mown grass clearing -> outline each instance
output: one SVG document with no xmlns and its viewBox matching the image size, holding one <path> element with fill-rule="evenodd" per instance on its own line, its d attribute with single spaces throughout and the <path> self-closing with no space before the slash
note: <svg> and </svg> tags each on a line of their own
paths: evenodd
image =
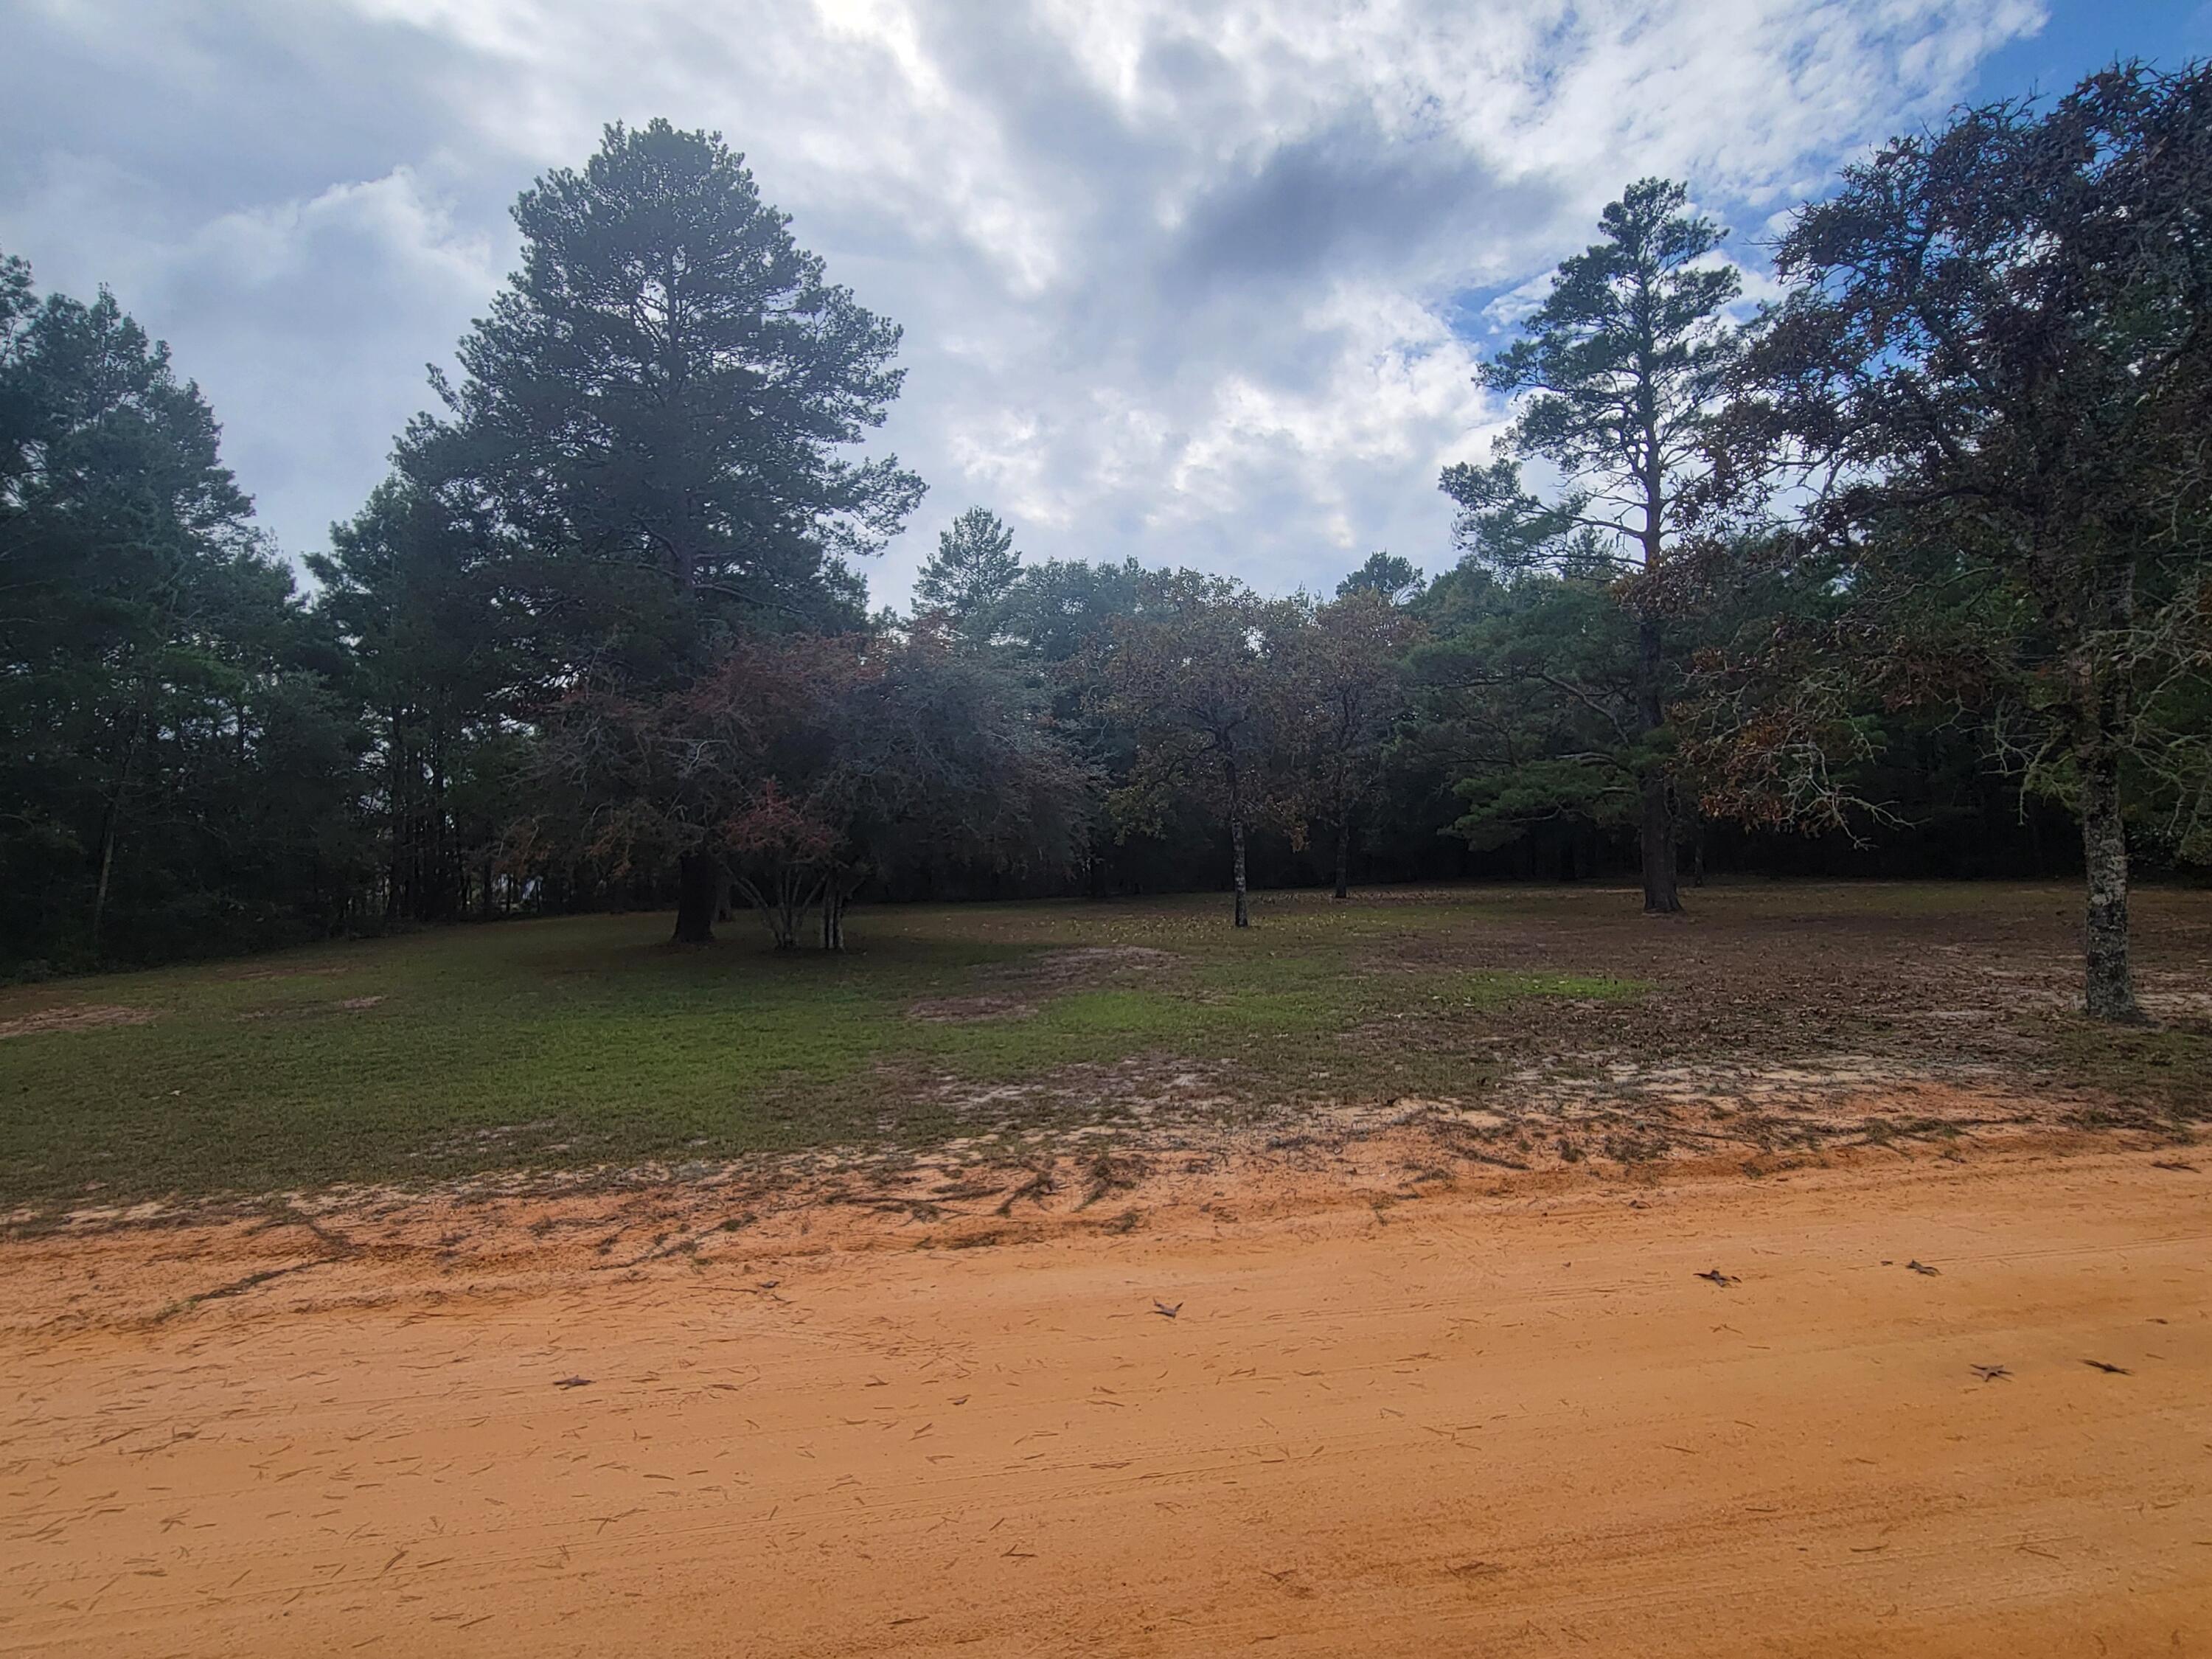
<svg viewBox="0 0 2212 1659">
<path fill-rule="evenodd" d="M 1340 907 L 1314 895 L 1267 895 L 1249 933 L 1231 931 L 1219 898 L 874 909 L 855 913 L 850 954 L 773 953 L 741 918 L 710 948 L 671 949 L 658 915 L 537 921 L 322 947 L 249 961 L 15 988 L 1 995 L 0 1087 L 0 1194 L 13 1205 L 257 1193 L 350 1180 L 419 1182 L 499 1169 L 589 1166 L 854 1144 L 910 1144 L 1118 1121 L 1167 1077 L 1217 1115 L 1425 1095 L 1469 1099 L 1537 1066 L 1565 1075 L 1869 1051 L 1988 1058 L 2078 1086 L 2117 1089 L 2116 1109 L 2172 1109 L 2212 1068 L 2203 1020 L 2109 1037 L 2065 1014 L 2069 896 L 2057 888 L 1761 886 L 1711 890 L 1688 918 L 1648 921 L 1620 890 L 1479 889 L 1376 892 Z M 2177 892 L 2146 904 L 2146 983 L 2202 984 L 2212 944 L 2212 896 Z"/>
<path fill-rule="evenodd" d="M 923 1101 L 923 1082 L 940 1094 L 1154 1055 L 1288 1082 L 1360 1021 L 1410 1001 L 1489 1012 L 1528 997 L 1621 997 L 1635 988 L 1605 977 L 1385 971 L 1364 959 L 1394 938 L 1439 933 L 1436 915 L 1410 908 L 1367 927 L 1302 909 L 1243 937 L 1219 925 L 1215 905 L 1176 902 L 1138 907 L 1019 906 L 873 912 L 848 956 L 769 951 L 742 921 L 708 950 L 670 949 L 661 916 L 589 917 L 463 929 L 15 992 L 0 1006 L 18 1018 L 97 1003 L 152 1018 L 29 1031 L 0 1046 L 0 1082 L 7 1103 L 0 1184 L 11 1199 L 259 1190 L 340 1180 L 445 1176 L 511 1164 L 717 1156 L 877 1138 L 926 1138 L 962 1127 L 960 1109 Z M 973 1017 L 915 1018 L 916 1004 L 969 995 L 978 1003 Z M 1466 1083 L 1463 1056 L 1432 1053 L 1423 1081 Z M 1112 945 L 1147 952 L 1119 961 Z"/>
</svg>

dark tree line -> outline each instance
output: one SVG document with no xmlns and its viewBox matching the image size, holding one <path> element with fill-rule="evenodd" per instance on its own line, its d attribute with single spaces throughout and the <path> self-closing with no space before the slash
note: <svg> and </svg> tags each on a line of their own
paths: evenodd
<svg viewBox="0 0 2212 1659">
<path fill-rule="evenodd" d="M 326 930 L 348 920 L 366 836 L 356 811 L 350 713 L 331 684 L 344 653 L 330 620 L 301 603 L 289 570 L 253 530 L 250 504 L 219 459 L 217 424 L 200 393 L 105 292 L 90 304 L 33 292 L 27 266 L 0 259 L 0 878 L 7 894 L 0 944 L 13 960 L 76 961 L 229 949 Z"/>
<path fill-rule="evenodd" d="M 2212 588 L 2207 550 L 2212 76 L 2120 66 L 2049 105 L 2002 102 L 1882 149 L 1793 219 L 1772 254 L 1783 301 L 1747 313 L 1723 234 L 1669 181 L 1632 184 L 1483 379 L 1516 417 L 1486 460 L 1448 469 L 1460 558 L 1436 579 L 1377 552 L 1328 594 L 1274 598 L 1191 570 L 1021 557 L 1012 527 L 976 506 L 942 534 L 907 616 L 869 612 L 857 564 L 906 525 L 922 483 L 866 443 L 900 392 L 899 331 L 836 283 L 715 135 L 616 125 L 583 168 L 549 173 L 516 203 L 523 259 L 394 448 L 392 474 L 295 584 L 220 459 L 213 415 L 113 301 L 39 297 L 19 261 L 0 269 L 0 858 L 11 896 L 0 948 L 15 964 L 157 959 L 350 929 L 617 904 L 673 904 L 682 942 L 749 908 L 779 945 L 840 945 L 855 895 L 956 896 L 1222 886 L 1242 927 L 1255 885 L 1395 876 L 1640 874 L 1645 909 L 1671 914 L 1708 866 L 2087 873 L 2089 1009 L 2133 1018 L 2126 949 L 2130 863 L 2212 855 Z"/>
</svg>

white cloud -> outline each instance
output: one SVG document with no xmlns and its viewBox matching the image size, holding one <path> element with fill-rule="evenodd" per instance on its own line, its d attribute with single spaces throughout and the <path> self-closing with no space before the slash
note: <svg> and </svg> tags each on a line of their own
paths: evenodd
<svg viewBox="0 0 2212 1659">
<path fill-rule="evenodd" d="M 2040 21 L 2030 0 L 1378 0 L 1354 9 L 1329 0 L 816 1 L 812 7 L 674 0 L 341 0 L 313 9 L 252 0 L 189 28 L 121 0 L 43 0 L 15 73 L 20 115 L 0 115 L 0 240 L 64 286 L 107 278 L 210 390 L 243 481 L 295 549 L 359 502 L 398 422 L 423 400 L 420 363 L 445 355 L 513 258 L 503 207 L 538 169 L 580 161 L 605 120 L 655 116 L 722 130 L 837 277 L 907 327 L 908 391 L 884 436 L 933 486 L 927 509 L 872 574 L 879 597 L 896 599 L 944 522 L 976 500 L 1011 518 L 1028 553 L 1209 563 L 1276 590 L 1325 584 L 1372 546 L 1443 565 L 1450 509 L 1434 485 L 1443 461 L 1477 452 L 1503 413 L 1473 386 L 1474 349 L 1449 325 L 1468 289 L 1491 295 L 1486 322 L 1509 325 L 1538 298 L 1549 264 L 1589 240 L 1596 210 L 1635 176 L 1681 175 L 1711 212 L 1756 228 L 1869 143 L 1941 110 L 1989 51 Z M 58 123 L 31 95 L 52 81 L 77 118 Z"/>
</svg>

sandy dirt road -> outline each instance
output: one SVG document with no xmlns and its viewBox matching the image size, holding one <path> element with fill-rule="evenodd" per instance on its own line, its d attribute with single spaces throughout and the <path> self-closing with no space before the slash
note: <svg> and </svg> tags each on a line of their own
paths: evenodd
<svg viewBox="0 0 2212 1659">
<path fill-rule="evenodd" d="M 515 1249 L 457 1257 L 463 1218 L 436 1250 L 323 1246 L 295 1226 L 132 1230 L 0 1249 L 0 1652 L 52 1654 L 1146 1654 L 2129 1655 L 2212 1653 L 2212 1169 L 2160 1168 L 2154 1152 L 2014 1153 L 1777 1176 L 1433 1187 L 1400 1202 L 1336 1191 L 1243 1193 L 1231 1175 L 1155 1208 L 1124 1235 L 1088 1226 L 971 1249 L 759 1240 L 635 1262 L 575 1247 L 592 1218 L 542 1216 Z"/>
</svg>

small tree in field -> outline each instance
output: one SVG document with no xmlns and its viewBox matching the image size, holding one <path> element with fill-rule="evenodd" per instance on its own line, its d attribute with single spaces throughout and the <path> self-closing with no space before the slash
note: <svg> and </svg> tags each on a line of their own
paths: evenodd
<svg viewBox="0 0 2212 1659">
<path fill-rule="evenodd" d="M 805 915 L 819 907 L 824 946 L 842 949 L 845 907 L 866 878 L 931 866 L 983 860 L 1011 870 L 1055 870 L 1073 857 L 1086 811 L 1088 780 L 1039 717 L 1036 693 L 1011 673 L 925 629 L 902 640 L 798 635 L 739 640 L 693 685 L 651 702 L 591 689 L 573 698 L 550 745 L 568 801 L 566 813 L 541 816 L 538 840 L 545 846 L 574 845 L 614 870 L 659 870 L 690 859 L 715 870 L 757 911 L 779 950 L 795 946 Z"/>
<path fill-rule="evenodd" d="M 1278 746 L 1284 734 L 1286 684 L 1281 643 L 1303 621 L 1297 605 L 1263 599 L 1231 580 L 1182 571 L 1150 578 L 1142 615 L 1116 619 L 1102 665 L 1107 714 L 1134 732 L 1137 751 L 1126 782 L 1111 798 L 1112 812 L 1123 829 L 1158 827 L 1168 802 L 1180 797 L 1195 801 L 1221 821 L 1231 841 L 1234 927 L 1249 926 L 1245 842 L 1249 828 L 1273 815 L 1282 797 Z"/>
<path fill-rule="evenodd" d="M 1678 789 L 1663 732 L 1678 666 L 1670 659 L 1663 570 L 1691 526 L 1690 501 L 1706 474 L 1709 428 L 1738 337 L 1725 314 L 1741 292 L 1735 270 L 1710 261 L 1723 234 L 1711 222 L 1690 213 L 1680 185 L 1645 179 L 1603 211 L 1601 241 L 1560 264 L 1553 287 L 1520 339 L 1482 370 L 1486 386 L 1526 400 L 1489 466 L 1462 463 L 1446 469 L 1441 487 L 1462 507 L 1457 534 L 1471 556 L 1510 575 L 1533 571 L 1587 577 L 1595 566 L 1613 579 L 1613 596 L 1633 621 L 1633 645 L 1597 690 L 1553 672 L 1560 695 L 1589 702 L 1611 696 L 1613 681 L 1628 683 L 1646 911 L 1668 914 L 1680 909 L 1677 880 Z M 1521 462 L 1545 461 L 1565 480 L 1562 494 L 1547 503 L 1523 488 Z"/>
<path fill-rule="evenodd" d="M 2185 850 L 2208 797 L 2203 714 L 2212 656 L 2212 479 L 2203 465 L 2212 387 L 2212 73 L 2202 64 L 2171 76 L 2126 66 L 2094 76 L 2048 109 L 2014 100 L 1961 113 L 1940 132 L 1898 141 L 1846 173 L 1840 191 L 1799 215 L 1777 252 L 1777 270 L 1795 289 L 1768 320 L 1746 366 L 1745 428 L 1793 459 L 1808 499 L 1791 547 L 1802 559 L 1826 562 L 1851 600 L 1826 647 L 1896 705 L 1948 701 L 1990 720 L 2028 782 L 2075 805 L 2087 864 L 2086 1010 L 2104 1020 L 2138 1019 L 2129 945 L 2128 795 L 2161 799 Z M 1796 766 L 1781 781 L 1822 803 Z"/>
</svg>

